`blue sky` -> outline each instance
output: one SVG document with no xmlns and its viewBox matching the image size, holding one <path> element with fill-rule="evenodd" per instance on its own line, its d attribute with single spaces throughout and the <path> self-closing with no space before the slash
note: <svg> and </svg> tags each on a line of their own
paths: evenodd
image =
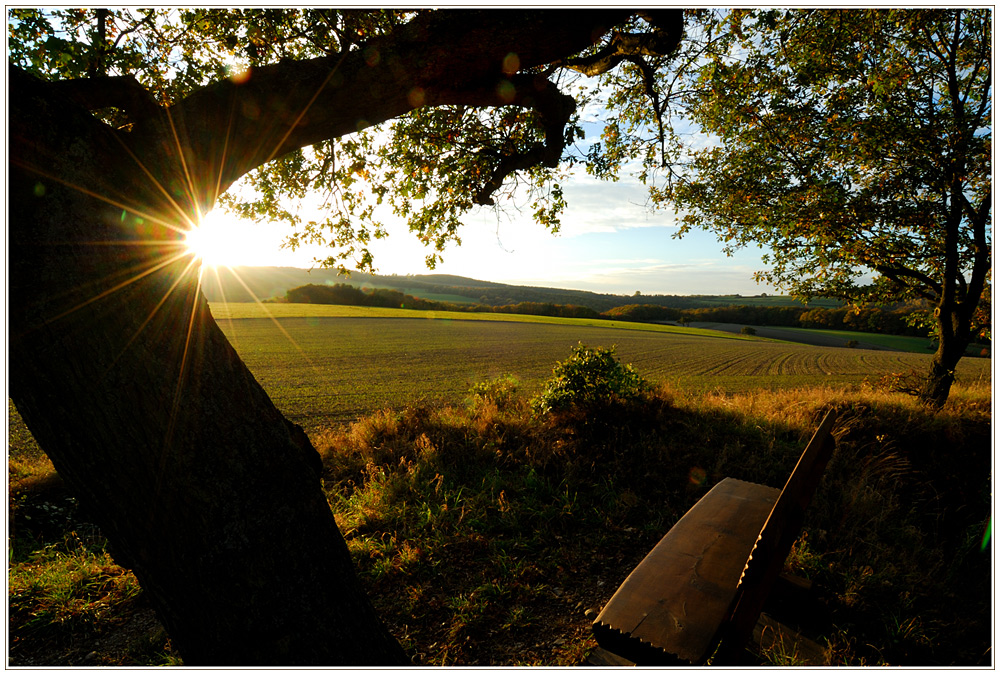
<svg viewBox="0 0 1000 675">
<path fill-rule="evenodd" d="M 561 233 L 554 235 L 516 212 L 498 215 L 489 210 L 466 215 L 461 246 L 450 246 L 434 272 L 464 276 L 489 281 L 630 294 L 744 294 L 774 293 L 777 289 L 754 282 L 753 273 L 763 267 L 758 249 L 745 250 L 730 258 L 722 253 L 722 245 L 709 233 L 696 230 L 677 240 L 673 214 L 662 210 L 651 212 L 645 205 L 645 188 L 627 177 L 616 183 L 601 182 L 585 175 L 576 175 L 564 184 L 568 207 L 563 216 Z M 249 223 L 231 224 L 214 212 L 208 218 L 238 229 L 226 238 L 229 264 L 276 265 L 311 267 L 312 258 L 325 255 L 323 249 L 280 250 L 285 232 L 279 227 Z M 379 274 L 429 274 L 424 261 L 428 252 L 401 223 L 389 221 L 390 237 L 371 246 Z"/>
</svg>

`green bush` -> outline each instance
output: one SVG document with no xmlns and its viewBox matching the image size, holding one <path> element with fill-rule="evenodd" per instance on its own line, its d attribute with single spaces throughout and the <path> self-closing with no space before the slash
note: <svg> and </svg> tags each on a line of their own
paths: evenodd
<svg viewBox="0 0 1000 675">
<path fill-rule="evenodd" d="M 553 377 L 546 382 L 543 391 L 530 402 L 534 411 L 544 414 L 551 411 L 618 401 L 626 402 L 641 399 L 652 389 L 651 385 L 635 371 L 631 365 L 621 363 L 615 356 L 615 347 L 590 349 L 579 342 L 567 360 L 558 363 L 553 369 Z"/>
<path fill-rule="evenodd" d="M 741 334 L 751 336 L 755 336 L 758 332 L 752 327 L 748 326 L 744 326 L 741 330 Z"/>
<path fill-rule="evenodd" d="M 506 374 L 493 379 L 474 384 L 470 389 L 473 399 L 474 407 L 484 403 L 492 403 L 500 410 L 504 410 L 515 402 L 519 384 L 518 380 L 512 375 Z"/>
</svg>

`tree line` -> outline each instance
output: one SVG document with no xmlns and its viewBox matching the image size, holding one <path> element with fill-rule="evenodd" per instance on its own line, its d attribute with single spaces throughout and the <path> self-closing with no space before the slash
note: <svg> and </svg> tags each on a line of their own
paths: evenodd
<svg viewBox="0 0 1000 675">
<path fill-rule="evenodd" d="M 294 303 L 349 305 L 421 310 L 518 314 L 570 318 L 601 318 L 601 314 L 591 308 L 577 305 L 527 301 L 503 305 L 472 304 L 437 301 L 410 295 L 394 289 L 378 288 L 362 288 L 343 283 L 328 285 L 310 284 L 290 289 L 285 293 L 284 302 Z"/>
<path fill-rule="evenodd" d="M 641 322 L 676 322 L 681 323 L 704 322 L 735 323 L 756 326 L 773 326 L 841 330 L 908 336 L 927 337 L 929 328 L 921 320 L 927 311 L 917 303 L 903 303 L 891 306 L 842 307 L 838 308 L 749 305 L 686 308 L 670 307 L 654 304 L 626 304 L 600 312 L 589 307 L 577 305 L 527 301 L 501 305 L 455 303 L 426 299 L 385 288 L 361 288 L 344 283 L 326 285 L 310 284 L 290 289 L 285 293 L 284 302 L 295 303 L 349 305 L 417 310 L 515 314 L 569 318 L 583 318 Z"/>
</svg>

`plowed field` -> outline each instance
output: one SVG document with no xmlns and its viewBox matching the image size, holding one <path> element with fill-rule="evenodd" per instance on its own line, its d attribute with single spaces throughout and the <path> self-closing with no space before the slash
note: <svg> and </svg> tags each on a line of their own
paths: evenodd
<svg viewBox="0 0 1000 675">
<path fill-rule="evenodd" d="M 645 378 L 695 390 L 745 391 L 760 388 L 782 388 L 828 384 L 854 384 L 890 373 L 924 373 L 929 367 L 931 355 L 824 347 L 731 337 L 694 331 L 674 333 L 580 325 L 417 318 L 310 317 L 222 319 L 220 324 L 252 371 L 284 414 L 309 429 L 330 421 L 354 418 L 376 409 L 422 403 L 462 403 L 473 383 L 508 373 L 518 378 L 525 392 L 532 394 L 549 375 L 555 362 L 566 358 L 577 341 L 592 347 L 616 345 L 620 360 L 633 364 Z M 989 359 L 966 359 L 959 366 L 959 379 L 990 378 Z"/>
</svg>

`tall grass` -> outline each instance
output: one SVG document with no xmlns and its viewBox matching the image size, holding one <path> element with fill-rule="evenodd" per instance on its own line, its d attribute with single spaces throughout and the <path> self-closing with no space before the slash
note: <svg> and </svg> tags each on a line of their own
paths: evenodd
<svg viewBox="0 0 1000 675">
<path fill-rule="evenodd" d="M 790 571 L 813 581 L 815 611 L 808 633 L 827 649 L 832 665 L 980 666 L 991 662 L 991 545 L 982 542 L 991 510 L 991 393 L 988 383 L 957 386 L 946 408 L 933 414 L 906 397 L 870 386 L 697 395 L 662 387 L 642 399 L 538 415 L 510 378 L 475 387 L 464 405 L 380 412 L 312 435 L 324 462 L 324 489 L 366 586 L 384 619 L 419 665 L 576 665 L 594 645 L 585 612 L 598 608 L 669 527 L 715 483 L 726 475 L 781 487 L 826 409 L 838 408 L 837 449 L 808 513 L 804 531 L 787 563 Z M 12 568 L 11 636 L 23 651 L 42 635 L 59 644 L 75 645 L 142 600 L 131 590 L 116 593 L 105 610 L 85 610 L 94 589 L 132 588 L 97 547 L 60 544 L 79 522 L 74 517 L 44 536 L 25 519 L 39 503 L 33 496 L 15 505 Z M 118 664 L 172 662 L 161 635 Z M 43 565 L 72 556 L 80 582 L 48 582 Z M 755 657 L 760 664 L 796 662 L 783 646 Z M 42 599 L 49 585 L 62 600 Z"/>
<path fill-rule="evenodd" d="M 837 665 L 969 665 L 989 662 L 990 556 L 981 546 L 990 511 L 990 391 L 983 386 L 960 389 L 945 410 L 933 415 L 902 395 L 871 389 L 814 389 L 733 396 L 710 395 L 693 398 L 663 389 L 643 403 L 533 417 L 524 400 L 493 401 L 477 395 L 467 407 L 380 413 L 318 440 L 325 457 L 329 496 L 362 571 L 384 613 L 423 664 L 573 664 L 592 646 L 581 610 L 602 605 L 631 568 L 680 515 L 720 478 L 731 476 L 780 487 L 826 408 L 838 408 L 837 450 L 809 512 L 804 532 L 788 562 L 792 572 L 811 578 L 823 598 L 825 623 L 816 635 Z M 761 662 L 780 661 L 776 655 L 760 655 Z"/>
</svg>

